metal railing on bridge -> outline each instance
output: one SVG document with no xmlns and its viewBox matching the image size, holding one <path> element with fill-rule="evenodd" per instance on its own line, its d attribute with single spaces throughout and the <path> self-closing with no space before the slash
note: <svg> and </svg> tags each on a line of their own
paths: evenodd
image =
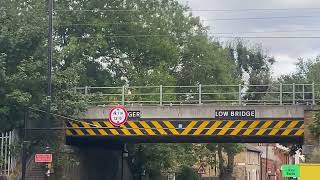
<svg viewBox="0 0 320 180">
<path fill-rule="evenodd" d="M 112 105 L 116 104 L 129 105 L 135 105 L 139 104 L 148 105 L 181 105 L 204 104 L 254 105 L 292 105 L 297 104 L 314 105 L 319 103 L 320 99 L 320 84 L 310 83 L 312 84 L 296 84 L 279 84 L 257 85 L 209 85 L 183 86 L 133 86 L 111 87 L 88 87 L 90 86 L 74 88 L 74 92 L 80 92 L 86 95 L 90 104 L 97 105 Z"/>
<path fill-rule="evenodd" d="M 16 143 L 18 143 L 18 136 L 17 131 L 9 131 L 11 132 L 0 133 L 0 176 L 6 175 L 10 175 L 14 170 L 16 166 L 17 162 L 17 158 L 16 154 L 13 153 L 13 145 Z"/>
</svg>

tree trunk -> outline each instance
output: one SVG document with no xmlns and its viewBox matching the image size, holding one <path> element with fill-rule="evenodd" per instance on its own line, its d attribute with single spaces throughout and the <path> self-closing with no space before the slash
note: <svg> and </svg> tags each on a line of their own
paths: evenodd
<svg viewBox="0 0 320 180">
<path fill-rule="evenodd" d="M 224 161 L 222 151 L 222 147 L 218 145 L 218 149 L 219 163 L 219 170 L 220 168 L 219 179 L 222 180 L 234 180 L 233 176 L 234 162 L 234 154 L 230 152 L 227 152 L 227 156 L 228 160 L 227 165 L 224 164 Z"/>
<path fill-rule="evenodd" d="M 218 151 L 219 165 L 219 179 L 220 177 L 220 180 L 223 175 L 225 170 L 224 165 L 224 161 L 222 152 L 222 148 L 219 144 L 218 147 Z"/>
<path fill-rule="evenodd" d="M 228 173 L 230 173 L 232 175 L 234 168 L 234 157 L 235 157 L 234 153 L 227 153 L 228 159 L 228 163 L 227 167 Z"/>
</svg>

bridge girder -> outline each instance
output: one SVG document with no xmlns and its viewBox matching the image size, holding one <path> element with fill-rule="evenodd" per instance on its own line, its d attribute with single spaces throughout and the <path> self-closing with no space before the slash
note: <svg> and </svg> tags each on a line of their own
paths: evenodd
<svg viewBox="0 0 320 180">
<path fill-rule="evenodd" d="M 200 119 L 192 119 L 170 120 L 161 119 L 155 120 L 130 120 L 125 124 L 119 127 L 115 127 L 108 120 L 90 120 L 74 122 L 70 122 L 67 124 L 66 135 L 70 140 L 73 138 L 87 139 L 88 140 L 92 139 L 110 141 L 149 143 L 167 142 L 168 143 L 191 143 L 230 142 L 288 142 L 297 143 L 302 142 L 304 131 L 304 123 L 303 119 L 274 119 L 234 120 Z"/>
</svg>

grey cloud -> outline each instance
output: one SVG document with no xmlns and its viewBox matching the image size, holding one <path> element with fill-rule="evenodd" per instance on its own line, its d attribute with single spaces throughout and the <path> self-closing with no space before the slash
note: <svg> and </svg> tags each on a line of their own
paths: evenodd
<svg viewBox="0 0 320 180">
<path fill-rule="evenodd" d="M 303 30 L 320 30 L 320 9 L 306 9 L 302 10 L 265 11 L 245 11 L 223 12 L 194 12 L 195 15 L 200 16 L 204 24 L 209 26 L 212 33 L 218 32 L 235 33 L 234 36 L 320 36 L 320 31 L 310 32 L 267 33 L 251 34 L 240 34 L 236 32 L 266 31 Z M 276 59 L 278 61 L 275 65 L 274 70 L 274 76 L 278 76 L 282 74 L 294 71 L 294 65 L 298 57 L 310 58 L 320 54 L 320 39 L 249 39 L 250 42 L 262 44 Z M 182 3 L 187 4 L 193 9 L 265 9 L 302 8 L 320 8 L 320 1 L 310 0 L 228 0 L 178 0 Z M 317 16 L 312 18 L 291 18 L 275 19 L 253 20 L 220 21 L 207 21 L 211 19 L 250 17 L 282 17 L 284 16 Z"/>
</svg>

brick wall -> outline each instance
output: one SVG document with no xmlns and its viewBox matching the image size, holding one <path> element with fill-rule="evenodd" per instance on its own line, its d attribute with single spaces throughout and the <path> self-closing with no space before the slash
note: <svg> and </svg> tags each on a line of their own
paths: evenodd
<svg viewBox="0 0 320 180">
<path fill-rule="evenodd" d="M 266 159 L 264 158 L 262 158 L 262 167 L 261 165 L 262 176 L 261 180 L 266 180 L 266 176 L 267 172 L 274 175 L 275 173 L 276 175 L 276 170 L 277 168 L 274 160 L 272 160 L 268 159 L 266 163 Z M 270 180 L 275 180 L 277 179 L 273 176 L 271 176 Z M 267 168 L 266 170 L 266 166 L 267 164 Z"/>
<path fill-rule="evenodd" d="M 262 180 L 266 180 L 266 175 L 267 173 L 271 175 L 270 178 L 270 180 L 287 180 L 286 178 L 282 177 L 281 170 L 281 166 L 284 164 L 289 164 L 290 159 L 289 155 L 285 153 L 277 152 L 277 150 L 275 150 L 275 156 L 276 156 L 280 159 L 278 160 L 272 160 L 268 159 L 267 162 L 265 158 L 262 158 Z M 267 164 L 267 168 L 266 170 L 266 166 Z"/>
</svg>

